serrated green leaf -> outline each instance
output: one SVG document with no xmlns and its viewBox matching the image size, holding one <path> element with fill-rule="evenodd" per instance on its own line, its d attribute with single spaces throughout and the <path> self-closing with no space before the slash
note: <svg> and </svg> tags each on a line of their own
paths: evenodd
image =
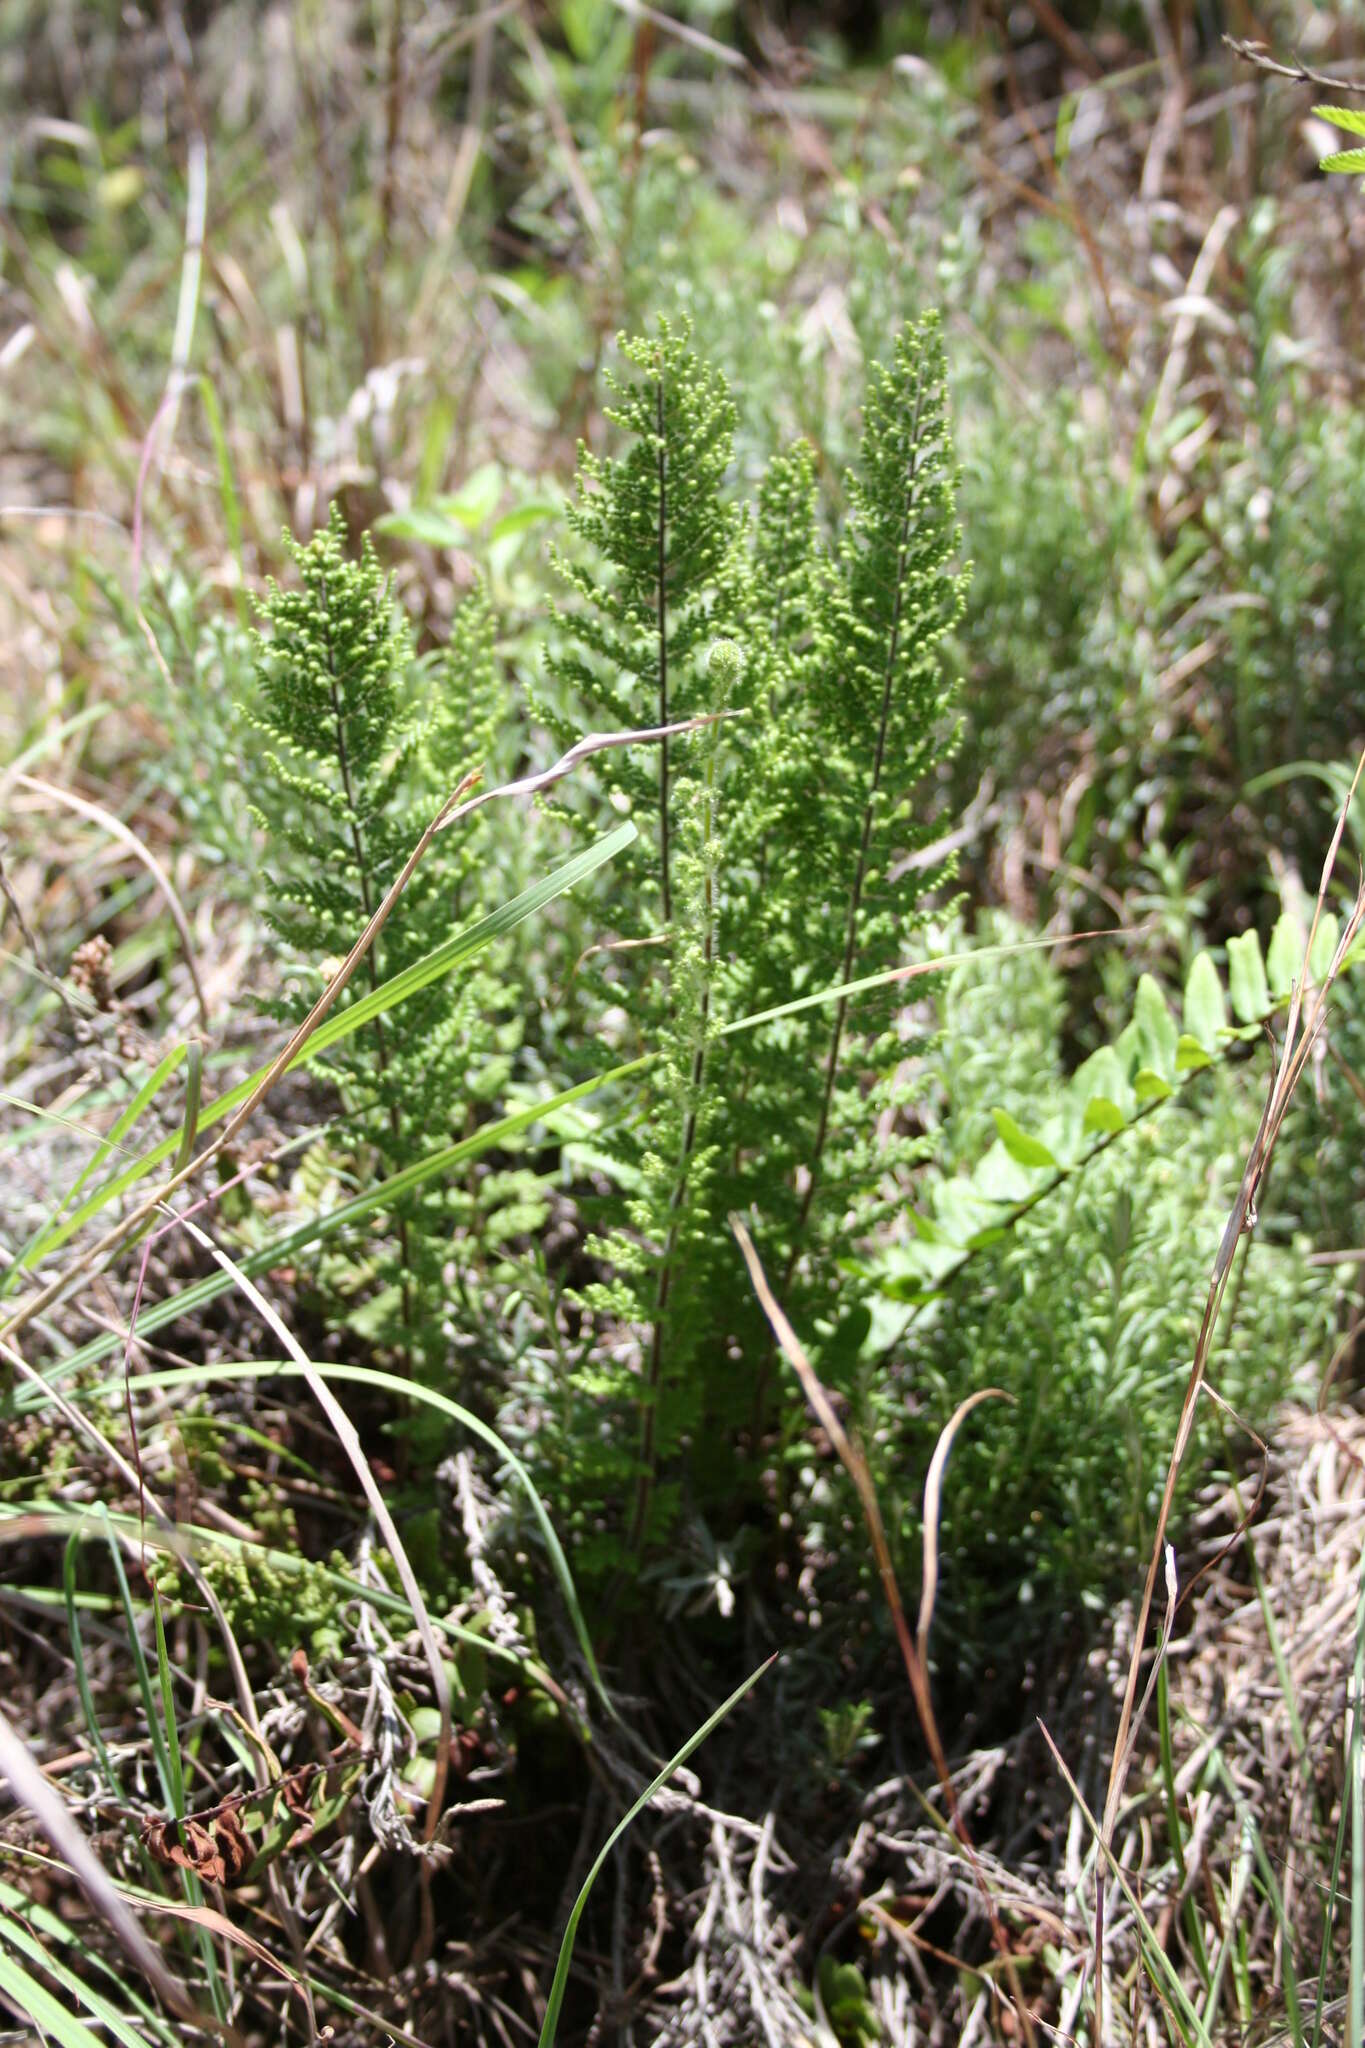
<svg viewBox="0 0 1365 2048">
<path fill-rule="evenodd" d="M 1241 1023 L 1251 1023 L 1265 1016 L 1271 1007 L 1269 991 L 1259 937 L 1252 929 L 1244 934 L 1230 938 L 1227 945 L 1229 991 L 1233 1012 Z"/>
<path fill-rule="evenodd" d="M 1312 108 L 1312 113 L 1318 118 L 1331 123 L 1353 134 L 1365 137 L 1365 111 L 1331 106 L 1319 105 Z"/>
<path fill-rule="evenodd" d="M 1039 1138 L 1024 1130 L 1008 1112 L 1001 1108 L 994 1108 L 992 1113 L 1001 1142 L 1012 1159 L 1021 1166 L 1032 1169 L 1056 1168 L 1058 1163 L 1052 1152 Z"/>
<path fill-rule="evenodd" d="M 1354 149 L 1347 151 L 1333 153 L 1319 161 L 1319 169 L 1328 172 L 1365 174 L 1365 149 Z"/>
<path fill-rule="evenodd" d="M 1183 1018 L 1186 1034 L 1208 1053 L 1216 1051 L 1220 1034 L 1227 1026 L 1226 1005 L 1218 972 L 1209 953 L 1202 950 L 1192 963 L 1184 991 Z M 1177 1048 L 1177 1070 L 1180 1066 L 1180 1044 Z"/>
</svg>

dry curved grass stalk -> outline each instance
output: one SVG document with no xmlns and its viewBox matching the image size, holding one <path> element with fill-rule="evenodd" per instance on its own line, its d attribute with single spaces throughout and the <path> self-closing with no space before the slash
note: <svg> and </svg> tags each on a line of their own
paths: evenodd
<svg viewBox="0 0 1365 2048">
<path fill-rule="evenodd" d="M 960 1405 L 942 1433 L 930 1469 L 925 1498 L 926 1584 L 931 1603 L 928 1616 L 921 1615 L 919 1643 L 910 1635 L 873 1481 L 865 1457 L 847 1435 L 786 1314 L 776 1300 L 744 1222 L 734 1214 L 729 1218 L 756 1294 L 779 1345 L 798 1378 L 806 1398 L 833 1445 L 857 1491 L 923 1734 L 944 1796 L 948 1816 L 970 1864 L 986 1910 L 1018 2020 L 1029 2048 L 1034 2048 L 1036 2036 L 1004 1925 L 963 1817 L 935 1716 L 924 1655 L 937 1576 L 936 1526 L 943 1467 L 957 1427 L 974 1406 L 986 1398 L 1014 1399 L 1002 1389 L 982 1390 Z M 935 1559 L 932 1578 L 929 1569 L 929 1519 L 931 1508 L 935 1519 Z"/>
<path fill-rule="evenodd" d="M 208 1145 L 135 1205 L 130 1213 L 77 1255 L 63 1272 L 22 1300 L 0 1328 L 0 1337 L 12 1338 L 30 1322 L 64 1298 L 81 1275 L 110 1258 L 134 1238 L 169 1198 L 227 1149 L 333 1007 L 379 935 L 436 833 L 495 799 L 536 794 L 567 776 L 582 760 L 603 749 L 657 741 L 715 722 L 715 716 L 687 720 L 663 727 L 586 735 L 548 768 L 468 798 L 483 776 L 480 769 L 466 775 L 427 825 L 390 888 L 331 981 L 248 1097 Z"/>
<path fill-rule="evenodd" d="M 178 934 L 203 1026 L 207 1031 L 210 1022 L 208 1006 L 196 960 L 188 919 L 170 877 L 153 854 L 121 819 L 104 807 L 37 777 L 19 771 L 12 778 L 17 785 L 39 797 L 58 804 L 98 825 L 125 846 L 148 871 L 165 901 Z"/>
<path fill-rule="evenodd" d="M 1256 1225 L 1256 1196 L 1293 1097 L 1323 1031 L 1331 989 L 1365 923 L 1365 876 L 1359 881 L 1356 896 L 1320 985 L 1313 986 L 1309 962 L 1352 803 L 1365 771 L 1365 756 L 1362 752 L 1326 854 L 1299 977 L 1293 989 L 1283 1046 L 1260 1124 L 1252 1144 L 1215 1260 L 1160 1504 L 1116 1734 L 1100 1829 L 1101 1858 L 1097 1864 L 1094 1949 L 1095 1983 L 1094 2040 L 1104 2041 L 1102 1960 L 1105 1911 L 1105 1863 L 1112 1859 L 1114 1830 L 1142 1716 L 1156 1673 L 1157 1659 L 1141 1706 L 1137 1701 L 1138 1685 L 1156 1583 L 1166 1549 L 1166 1536 L 1177 1480 L 1190 1442 L 1198 1400 L 1205 1381 L 1218 1318 L 1240 1239 Z"/>
</svg>

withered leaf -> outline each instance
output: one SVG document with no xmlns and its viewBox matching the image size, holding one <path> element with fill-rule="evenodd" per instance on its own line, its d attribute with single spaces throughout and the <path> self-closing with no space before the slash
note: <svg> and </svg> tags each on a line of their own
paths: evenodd
<svg viewBox="0 0 1365 2048">
<path fill-rule="evenodd" d="M 229 1807 L 222 1812 L 213 1824 L 213 1832 L 224 1868 L 224 1883 L 231 1886 L 241 1881 L 250 1867 L 254 1854 L 250 1840 L 235 1810 Z"/>
<path fill-rule="evenodd" d="M 204 1881 L 230 1886 L 242 1880 L 254 1857 L 249 1840 L 234 1809 L 228 1808 L 213 1811 L 207 1819 L 188 1816 L 182 1821 L 157 1819 L 143 1824 L 142 1841 L 155 1862 L 192 1871 Z"/>
</svg>

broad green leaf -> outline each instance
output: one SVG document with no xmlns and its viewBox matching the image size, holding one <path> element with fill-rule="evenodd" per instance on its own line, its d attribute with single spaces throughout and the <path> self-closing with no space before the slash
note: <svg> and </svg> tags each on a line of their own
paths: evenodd
<svg viewBox="0 0 1365 2048">
<path fill-rule="evenodd" d="M 1213 1064 L 1211 1056 L 1199 1039 L 1186 1032 L 1181 1034 L 1177 1045 L 1176 1062 L 1177 1073 L 1182 1074 L 1200 1070 Z"/>
<path fill-rule="evenodd" d="M 997 1107 L 991 1111 L 1002 1143 L 1012 1159 L 1019 1165 L 1032 1169 L 1057 1168 L 1058 1162 L 1051 1151 L 1040 1139 L 1023 1129 L 1007 1111 Z"/>
<path fill-rule="evenodd" d="M 1227 945 L 1229 990 L 1233 1010 L 1240 1023 L 1251 1023 L 1263 1018 L 1270 1009 L 1269 991 L 1259 938 L 1254 929 L 1242 935 L 1230 938 Z"/>
<path fill-rule="evenodd" d="M 1113 1134 L 1124 1129 L 1127 1120 L 1117 1104 L 1102 1096 L 1091 1097 L 1086 1107 L 1083 1121 L 1085 1130 Z"/>
<path fill-rule="evenodd" d="M 558 508 L 550 499 L 537 499 L 524 502 L 497 520 L 490 530 L 490 542 L 495 543 L 520 534 L 557 516 Z"/>
<path fill-rule="evenodd" d="M 1365 137 L 1365 111 L 1347 108 L 1318 105 L 1311 110 L 1315 116 L 1345 130 L 1349 133 Z"/>
<path fill-rule="evenodd" d="M 374 522 L 374 531 L 395 539 L 441 548 L 461 547 L 468 541 L 468 528 L 462 521 L 447 511 L 431 506 L 415 507 L 380 515 Z"/>
<path fill-rule="evenodd" d="M 1320 918 L 1314 934 L 1309 956 L 1309 970 L 1315 981 L 1321 982 L 1328 972 L 1340 935 L 1339 919 L 1333 912 L 1324 912 Z"/>
<path fill-rule="evenodd" d="M 972 1169 L 969 1185 L 983 1203 L 990 1205 L 985 1214 L 1002 1206 L 1011 1207 L 1036 1192 L 1036 1168 L 1023 1167 L 998 1137 Z"/>
<path fill-rule="evenodd" d="M 1131 1114 L 1133 1100 L 1123 1061 L 1114 1046 L 1100 1048 L 1085 1061 L 1073 1077 L 1071 1090 L 1087 1109 L 1084 1121 L 1086 1128 L 1121 1128 Z M 1098 1097 L 1117 1113 L 1119 1121 L 1116 1127 L 1101 1112 L 1101 1123 L 1089 1118 L 1088 1107 Z"/>
<path fill-rule="evenodd" d="M 478 529 L 489 519 L 496 508 L 505 486 L 504 472 L 499 464 L 491 462 L 477 468 L 456 492 L 438 496 L 432 501 L 436 508 L 459 522 L 470 531 Z"/>
<path fill-rule="evenodd" d="M 1134 1082 L 1134 1091 L 1139 1102 L 1168 1099 L 1175 1091 L 1170 1081 L 1149 1068 L 1142 1068 L 1138 1073 Z"/>
<path fill-rule="evenodd" d="M 1139 980 L 1134 1007 L 1134 1021 L 1139 1035 L 1141 1050 L 1140 1066 L 1168 1080 L 1174 1075 L 1178 1031 L 1164 995 L 1154 977 L 1144 973 Z"/>
<path fill-rule="evenodd" d="M 1276 921 L 1266 953 L 1266 972 L 1271 996 L 1278 1001 L 1287 998 L 1301 974 L 1305 936 L 1297 919 L 1287 910 Z"/>
<path fill-rule="evenodd" d="M 1207 951 L 1201 951 L 1192 963 L 1184 991 L 1183 1016 L 1185 1032 L 1209 1054 L 1217 1050 L 1220 1034 L 1227 1027 L 1227 1013 L 1221 982 L 1212 958 Z M 1181 1057 L 1177 1046 L 1177 1066 Z"/>
</svg>

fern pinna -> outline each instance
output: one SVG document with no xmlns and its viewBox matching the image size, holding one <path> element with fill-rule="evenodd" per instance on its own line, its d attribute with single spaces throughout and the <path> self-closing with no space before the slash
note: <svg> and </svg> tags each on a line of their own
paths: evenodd
<svg viewBox="0 0 1365 2048">
<path fill-rule="evenodd" d="M 270 631 L 254 634 L 257 695 L 248 716 L 266 743 L 252 784 L 257 818 L 266 830 L 274 894 L 269 920 L 286 947 L 288 979 L 275 1011 L 294 1022 L 305 1013 L 334 961 L 349 950 L 432 814 L 459 776 L 492 747 L 503 707 L 493 661 L 493 621 L 483 592 L 473 592 L 458 610 L 447 654 L 424 676 L 368 537 L 352 561 L 340 512 L 334 506 L 327 526 L 305 544 L 287 540 L 297 579 L 288 590 L 272 583 L 261 611 Z M 472 1082 L 497 1054 L 507 1006 L 495 969 L 458 986 L 443 978 L 341 1042 L 317 1069 L 337 1087 L 344 1114 L 328 1139 L 329 1151 L 347 1173 L 383 1179 L 443 1142 L 465 1118 Z M 450 1354 L 443 1284 L 461 1192 L 437 1186 L 408 1193 L 392 1210 L 393 1255 L 371 1245 L 346 1284 L 365 1288 L 364 1329 L 411 1366 L 435 1370 Z M 441 833 L 405 889 L 362 970 L 339 1000 L 343 1007 L 421 958 L 479 909 L 477 875 L 481 846 L 477 833 Z"/>
<path fill-rule="evenodd" d="M 763 1467 L 758 1445 L 777 1413 L 767 1339 L 751 1309 L 725 1226 L 731 1208 L 753 1209 L 786 1281 L 829 1338 L 857 1303 L 849 1268 L 857 1239 L 902 1191 L 893 1177 L 915 1148 L 895 1135 L 908 1090 L 894 997 L 855 1013 L 847 997 L 790 1015 L 755 1033 L 727 1033 L 726 1023 L 894 966 L 942 872 L 906 863 L 936 829 L 920 786 L 952 742 L 944 720 L 953 694 L 938 649 L 961 609 L 965 579 L 949 567 L 957 543 L 939 328 L 929 318 L 899 337 L 890 364 L 870 372 L 860 462 L 847 484 L 849 515 L 834 547 L 819 537 L 813 455 L 800 445 L 769 464 L 754 520 L 729 499 L 734 411 L 722 379 L 699 360 L 684 329 L 626 342 L 613 422 L 633 439 L 617 459 L 584 457 L 571 525 L 586 549 L 564 565 L 576 602 L 563 612 L 551 670 L 577 701 L 557 716 L 565 732 L 583 714 L 619 725 L 722 710 L 741 715 L 680 741 L 659 764 L 613 756 L 607 773 L 641 826 L 640 883 L 614 921 L 619 940 L 594 984 L 599 1003 L 622 1004 L 661 1057 L 614 1134 L 627 1223 L 594 1244 L 613 1276 L 584 1291 L 584 1300 L 636 1346 L 598 1345 L 579 1385 L 591 1404 L 638 1415 L 637 1430 L 603 1431 L 582 1484 L 582 1524 L 613 1550 L 614 1503 L 623 1504 L 632 1549 L 661 1536 L 678 1507 L 684 1461 L 692 1505 L 708 1516 L 742 1514 Z"/>
</svg>

